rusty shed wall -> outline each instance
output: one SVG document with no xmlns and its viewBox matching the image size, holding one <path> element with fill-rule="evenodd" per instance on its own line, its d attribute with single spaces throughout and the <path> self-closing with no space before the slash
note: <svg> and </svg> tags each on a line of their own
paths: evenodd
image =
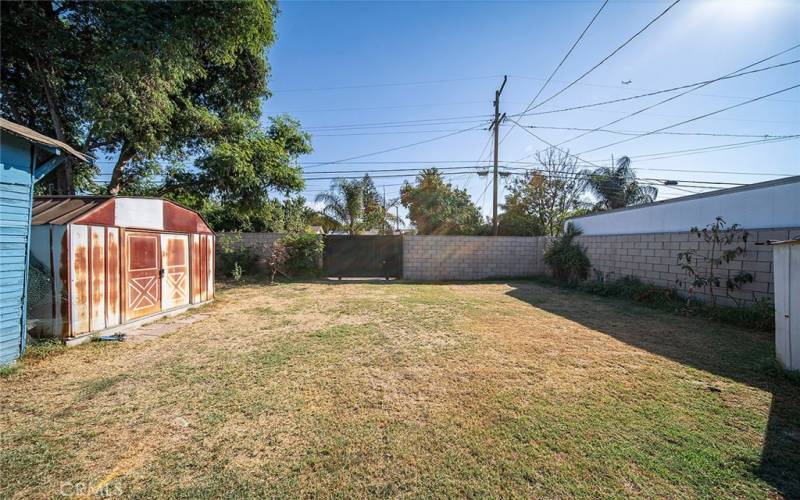
<svg viewBox="0 0 800 500">
<path fill-rule="evenodd" d="M 170 220 L 165 222 L 169 229 L 137 229 L 120 227 L 109 223 L 115 215 L 113 199 L 96 201 L 94 209 L 83 213 L 70 223 L 58 224 L 43 222 L 33 227 L 37 237 L 31 256 L 42 263 L 51 280 L 46 298 L 35 309 L 39 326 L 34 333 L 65 339 L 114 327 L 138 318 L 211 300 L 214 286 L 214 236 L 197 214 L 181 207 L 173 207 L 166 210 Z M 126 247 L 130 234 L 146 236 L 156 241 L 153 271 L 156 293 L 155 304 L 139 314 L 131 314 L 127 307 L 135 282 L 130 264 L 136 260 L 136 252 Z M 68 201 L 61 200 L 56 204 L 42 205 L 43 216 L 49 215 L 66 206 Z M 165 276 L 158 276 L 162 268 Z"/>
</svg>

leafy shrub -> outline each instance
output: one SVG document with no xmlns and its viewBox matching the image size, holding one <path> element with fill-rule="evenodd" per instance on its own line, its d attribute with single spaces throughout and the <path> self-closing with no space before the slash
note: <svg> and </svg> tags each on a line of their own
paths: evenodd
<svg viewBox="0 0 800 500">
<path fill-rule="evenodd" d="M 570 287 L 579 291 L 605 297 L 614 297 L 637 302 L 646 306 L 679 314 L 684 316 L 704 318 L 728 324 L 770 332 L 774 330 L 774 305 L 768 299 L 762 299 L 750 305 L 726 306 L 713 306 L 695 301 L 688 302 L 679 295 L 676 290 L 658 287 L 644 282 L 632 275 L 612 281 L 598 280 L 571 284 Z M 535 280 L 549 284 L 564 285 L 550 278 L 542 277 Z"/>
<path fill-rule="evenodd" d="M 610 282 L 600 281 L 585 282 L 578 285 L 579 289 L 586 292 L 602 296 L 611 296 L 624 298 L 653 305 L 672 305 L 681 300 L 679 295 L 673 290 L 659 287 L 644 282 L 634 276 L 627 276 Z"/>
<path fill-rule="evenodd" d="M 279 240 L 286 249 L 288 256 L 285 262 L 285 267 L 287 274 L 294 276 L 317 276 L 321 271 L 321 261 L 324 244 L 321 237 L 313 233 L 296 232 L 298 233 L 290 233 L 284 236 Z"/>
<path fill-rule="evenodd" d="M 237 282 L 241 280 L 243 274 L 243 270 L 238 261 L 233 263 L 235 264 L 234 265 L 231 271 L 231 276 L 233 280 Z"/>
<path fill-rule="evenodd" d="M 556 281 L 564 283 L 576 283 L 587 279 L 591 264 L 583 246 L 573 240 L 583 232 L 573 224 L 569 223 L 564 234 L 552 242 L 545 252 L 544 257 L 544 262 L 551 270 Z"/>
<path fill-rule="evenodd" d="M 728 226 L 723 218 L 718 216 L 714 221 L 701 230 L 697 227 L 691 227 L 690 232 L 706 243 L 701 250 L 691 248 L 678 254 L 678 261 L 688 277 L 684 280 L 676 280 L 677 285 L 689 286 L 690 299 L 696 289 L 705 290 L 710 298 L 712 307 L 716 306 L 716 295 L 713 290 L 724 285 L 727 297 L 737 302 L 730 292 L 741 288 L 745 284 L 753 281 L 753 276 L 749 273 L 741 271 L 731 276 L 729 271 L 727 278 L 723 280 L 719 273 L 722 266 L 733 261 L 745 252 L 748 234 L 738 223 Z"/>
<path fill-rule="evenodd" d="M 733 307 L 719 306 L 709 308 L 701 305 L 700 309 L 704 311 L 715 320 L 734 325 L 741 326 L 767 331 L 774 331 L 775 325 L 775 317 L 774 304 L 764 297 L 751 305 Z"/>
</svg>

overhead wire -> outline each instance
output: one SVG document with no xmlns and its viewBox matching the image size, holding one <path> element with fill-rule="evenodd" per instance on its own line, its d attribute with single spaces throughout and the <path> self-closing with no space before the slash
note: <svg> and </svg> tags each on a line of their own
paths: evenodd
<svg viewBox="0 0 800 500">
<path fill-rule="evenodd" d="M 596 129 L 605 128 L 649 110 L 661 105 L 679 98 L 687 94 L 728 77 L 738 74 L 754 66 L 784 54 L 789 51 L 794 50 L 800 46 L 800 43 L 794 46 L 747 65 L 735 71 L 714 79 L 709 80 L 699 85 L 640 109 L 602 125 L 591 131 L 584 132 L 566 140 L 560 142 L 559 146 L 568 143 L 597 131 Z M 800 60 L 796 60 L 785 64 L 797 64 Z"/>
<path fill-rule="evenodd" d="M 641 134 L 604 145 L 583 151 L 578 154 L 584 154 L 631 141 L 637 139 L 686 124 L 733 109 L 776 95 L 798 88 L 800 83 L 792 86 L 753 98 L 746 101 L 710 112 L 679 122 L 663 127 Z"/>
<path fill-rule="evenodd" d="M 460 81 L 469 81 L 490 79 L 497 78 L 498 75 L 489 75 L 487 76 L 466 77 L 430 80 L 425 80 L 405 82 L 392 82 L 369 84 L 365 84 L 338 86 L 285 89 L 272 90 L 271 93 L 315 92 L 319 91 L 342 90 L 373 88 L 407 86 L 457 82 Z"/>
<path fill-rule="evenodd" d="M 800 135 L 795 135 L 778 138 L 762 139 L 740 142 L 724 144 L 679 150 L 643 154 L 629 156 L 641 160 L 645 158 L 650 158 L 661 159 L 657 157 L 669 158 L 701 153 L 705 152 L 720 151 L 764 144 L 769 144 L 800 139 Z"/>
<path fill-rule="evenodd" d="M 741 72 L 741 69 L 733 73 L 714 79 L 679 86 L 626 97 L 550 110 L 532 113 L 524 111 L 520 113 L 512 115 L 518 117 L 543 115 L 584 109 L 649 97 L 679 90 L 688 89 L 692 91 L 715 82 L 736 78 L 774 69 L 791 65 L 797 64 L 800 60 L 793 60 L 787 62 L 753 70 Z M 753 64 L 748 67 L 764 62 L 769 59 L 773 58 L 800 47 L 800 43 L 791 48 L 769 57 Z"/>
<path fill-rule="evenodd" d="M 551 73 L 535 95 L 528 104 L 523 112 L 523 114 L 531 109 L 535 102 L 551 81 L 555 75 L 563 65 L 583 38 L 600 14 L 605 8 L 609 0 L 605 0 L 589 22 L 574 42 L 558 64 Z M 513 130 L 514 126 L 512 126 L 505 134 L 500 143 L 504 141 Z"/>
<path fill-rule="evenodd" d="M 797 134 L 737 134 L 709 132 L 670 132 L 666 131 L 657 133 L 661 135 L 692 136 L 725 137 L 752 138 L 761 138 L 765 139 L 778 138 L 786 138 L 795 137 Z M 605 129 L 606 128 L 598 129 L 575 127 L 541 126 L 540 125 L 519 125 L 526 128 L 548 130 L 579 131 L 592 131 L 631 136 L 643 133 L 643 131 L 629 131 Z"/>
<path fill-rule="evenodd" d="M 342 124 L 318 126 L 308 126 L 303 129 L 307 131 L 321 130 L 326 131 L 349 129 L 370 128 L 402 127 L 405 126 L 425 126 L 464 123 L 474 123 L 476 119 L 483 118 L 487 121 L 491 118 L 488 114 L 482 114 L 478 115 L 468 115 L 445 117 L 429 118 L 409 120 L 380 122 L 347 124 Z"/>
<path fill-rule="evenodd" d="M 631 42 L 643 33 L 664 16 L 682 0 L 676 0 L 649 22 L 642 28 L 601 60 L 593 66 L 560 90 L 543 101 L 540 102 L 531 108 L 531 110 L 538 108 L 560 95 L 576 84 L 610 59 Z"/>
<path fill-rule="evenodd" d="M 315 165 L 316 167 L 335 164 L 368 157 L 382 154 L 407 148 L 440 140 L 473 130 L 479 126 L 471 127 L 429 139 L 412 143 L 363 154 L 345 158 L 339 160 L 321 163 Z"/>
</svg>

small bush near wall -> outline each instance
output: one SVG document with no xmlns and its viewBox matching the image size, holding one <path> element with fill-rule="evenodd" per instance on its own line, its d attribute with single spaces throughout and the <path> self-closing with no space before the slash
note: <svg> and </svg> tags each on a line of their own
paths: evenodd
<svg viewBox="0 0 800 500">
<path fill-rule="evenodd" d="M 559 238 L 553 241 L 544 253 L 544 262 L 551 270 L 556 281 L 564 283 L 576 283 L 587 279 L 591 264 L 583 246 L 573 240 L 583 232 L 573 224 L 569 223 L 564 234 Z"/>
<path fill-rule="evenodd" d="M 321 271 L 321 262 L 324 243 L 322 239 L 319 235 L 312 233 L 302 233 L 298 232 L 285 235 L 280 240 L 285 247 L 288 254 L 285 264 L 286 273 L 293 277 L 306 276 L 318 276 Z"/>
</svg>

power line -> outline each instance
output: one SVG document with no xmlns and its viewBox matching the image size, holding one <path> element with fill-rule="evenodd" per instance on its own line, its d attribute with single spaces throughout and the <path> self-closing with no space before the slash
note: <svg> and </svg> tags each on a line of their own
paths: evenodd
<svg viewBox="0 0 800 500">
<path fill-rule="evenodd" d="M 393 177 L 412 177 L 420 173 L 425 169 L 405 169 L 402 170 L 349 171 L 341 173 L 356 174 L 360 175 L 322 177 L 304 179 L 308 181 L 324 180 L 347 179 L 360 179 L 367 175 L 372 178 Z M 582 178 L 588 178 L 592 176 L 594 172 L 577 172 L 573 174 L 555 174 L 533 169 L 507 167 L 503 170 L 509 175 L 525 175 L 532 172 L 536 172 L 543 177 L 572 180 Z M 743 186 L 743 183 L 726 182 L 722 181 L 664 178 L 637 177 L 637 181 L 643 181 L 656 182 L 663 186 L 663 182 L 672 181 L 688 184 L 698 184 L 706 187 L 713 186 Z M 452 172 L 439 170 L 442 175 L 455 175 L 472 174 L 477 173 L 474 171 L 462 171 Z M 407 172 L 403 174 L 382 175 L 381 172 Z"/>
<path fill-rule="evenodd" d="M 665 172 L 692 173 L 701 173 L 727 175 L 767 176 L 783 177 L 794 176 L 798 174 L 796 173 L 755 172 L 747 172 L 727 171 L 709 170 L 687 169 L 655 168 L 635 167 L 630 167 L 634 170 Z M 515 163 L 533 166 L 539 163 L 534 162 L 511 161 L 513 162 L 505 162 L 508 164 L 515 164 Z M 504 168 L 526 168 L 524 167 L 519 167 L 507 166 Z M 631 157 L 631 159 L 635 159 L 637 157 Z M 647 160 L 638 160 L 642 162 Z"/>
<path fill-rule="evenodd" d="M 354 156 L 334 161 L 321 163 L 320 163 L 315 166 L 321 166 L 334 164 L 381 154 L 411 147 L 436 141 L 454 136 L 468 131 L 473 130 L 480 126 L 476 126 L 432 138 L 426 140 L 404 145 L 394 147 L 369 153 Z"/>
<path fill-rule="evenodd" d="M 698 120 L 736 108 L 776 95 L 798 88 L 800 83 L 792 86 L 776 91 L 733 105 L 711 112 L 688 119 L 683 121 L 628 138 L 584 151 L 578 154 L 584 154 L 627 142 L 643 137 Z"/>
<path fill-rule="evenodd" d="M 481 169 L 487 170 L 487 167 L 482 165 L 469 166 L 468 164 L 463 166 L 455 167 L 432 167 L 410 168 L 384 169 L 353 170 L 335 171 L 311 172 L 309 173 L 314 175 L 329 174 L 336 174 L 359 173 L 371 174 L 373 172 L 409 172 L 407 171 L 418 172 L 431 168 L 435 168 L 440 171 L 446 172 L 452 170 L 463 170 L 468 168 Z"/>
<path fill-rule="evenodd" d="M 772 134 L 736 134 L 722 133 L 700 132 L 660 132 L 659 135 L 694 136 L 725 137 L 752 138 L 760 138 L 764 139 L 797 137 L 796 135 L 784 134 L 786 135 Z M 534 129 L 574 131 L 592 131 L 632 136 L 633 135 L 638 135 L 645 132 L 639 131 L 632 131 L 612 130 L 603 128 L 597 129 L 574 127 L 542 126 L 532 125 L 521 125 L 522 127 Z"/>
<path fill-rule="evenodd" d="M 793 135 L 788 136 L 725 144 L 680 150 L 666 151 L 655 153 L 636 155 L 628 155 L 632 160 L 643 161 L 650 161 L 713 152 L 730 150 L 766 144 L 769 144 L 799 139 L 800 135 Z M 587 163 L 593 165 L 607 160 L 595 160 Z M 509 163 L 527 163 L 517 160 Z M 793 174 L 777 174 L 780 175 L 795 175 Z M 634 135 L 638 136 L 644 134 L 644 133 Z M 758 173 L 754 175 L 762 175 L 764 174 Z M 731 172 L 735 174 L 740 172 Z"/>
<path fill-rule="evenodd" d="M 272 93 L 308 92 L 356 89 L 406 86 L 423 85 L 464 81 L 469 81 L 490 79 L 497 78 L 497 75 L 490 75 L 488 76 L 465 77 L 457 78 L 431 80 L 425 80 L 405 82 L 390 82 L 384 83 L 366 84 L 339 86 L 309 88 L 301 88 L 272 90 Z"/>
<path fill-rule="evenodd" d="M 764 139 L 719 145 L 663 152 L 637 155 L 630 157 L 638 159 L 663 156 L 669 158 L 683 156 L 687 153 L 693 154 L 703 152 L 712 151 L 725 150 L 754 145 L 767 144 L 799 139 L 800 135 L 794 135 L 781 138 Z"/>
<path fill-rule="evenodd" d="M 405 182 L 401 183 L 386 184 L 376 185 L 376 188 L 388 188 L 404 186 Z M 326 192 L 331 189 L 303 189 L 300 193 L 305 193 Z"/>
<path fill-rule="evenodd" d="M 522 114 L 524 114 L 529 111 L 544 90 L 561 67 L 571 54 L 609 2 L 605 0 L 575 41 L 556 67 L 551 73 L 534 97 L 526 107 Z M 515 125 L 513 125 L 506 133 L 503 138 L 503 141 L 512 132 Z"/>
<path fill-rule="evenodd" d="M 622 44 L 615 49 L 600 61 L 576 79 L 548 98 L 536 105 L 530 109 L 535 109 L 542 106 L 567 90 L 576 84 L 611 58 L 636 38 L 648 29 L 661 18 L 669 12 L 669 11 L 682 0 L 676 0 L 665 9 L 636 33 L 630 37 Z"/>
<path fill-rule="evenodd" d="M 491 160 L 474 161 L 474 160 L 440 160 L 407 160 L 385 161 L 356 161 L 339 163 L 339 165 L 408 165 L 421 164 L 433 166 L 447 164 L 475 164 L 482 168 L 487 168 L 489 165 L 480 165 L 480 163 L 487 163 Z M 785 176 L 798 175 L 795 173 L 783 173 L 753 172 L 749 171 L 745 172 L 730 171 L 690 170 L 686 170 L 662 168 L 649 170 L 688 172 L 751 175 L 757 175 L 762 176 L 766 175 L 781 176 Z M 529 165 L 533 165 L 537 164 L 536 162 L 516 160 L 501 160 L 500 163 L 504 165 L 516 164 Z M 592 164 L 607 161 L 605 160 L 595 160 Z M 632 159 L 640 158 L 640 156 L 632 155 Z M 314 161 L 303 165 L 315 165 Z M 660 154 L 673 153 L 671 152 L 662 152 Z"/>
<path fill-rule="evenodd" d="M 478 160 L 474 163 L 479 164 L 482 160 L 484 155 L 493 138 L 493 134 L 490 134 L 480 153 L 478 157 Z M 471 175 L 465 180 L 464 189 L 468 188 L 467 187 L 467 186 L 471 179 Z"/>
<path fill-rule="evenodd" d="M 658 90 L 656 89 L 627 85 L 623 87 L 619 85 L 613 85 L 594 83 L 588 83 L 582 82 L 575 85 L 581 86 L 629 91 L 641 91 L 652 92 Z M 714 98 L 735 99 L 741 99 L 745 96 L 716 94 L 712 93 L 697 93 L 694 95 Z M 510 74 L 509 78 L 529 80 L 535 80 L 542 81 L 546 79 L 543 77 L 537 77 L 521 75 L 516 75 Z M 788 99 L 770 99 L 770 102 L 782 102 L 795 103 L 800 102 L 800 100 Z M 562 83 L 568 83 L 568 80 L 553 80 Z M 507 101 L 511 103 L 512 101 Z"/>
<path fill-rule="evenodd" d="M 473 122 L 480 117 L 488 121 L 491 115 L 482 114 L 480 115 L 470 115 L 420 119 L 399 121 L 363 123 L 303 127 L 305 131 L 322 130 L 333 130 L 346 129 L 369 128 L 393 127 L 412 126 L 409 124 L 420 124 L 428 126 L 455 123 L 462 123 L 466 120 Z"/>
<path fill-rule="evenodd" d="M 484 189 L 478 199 L 476 203 L 476 206 L 480 205 L 481 209 L 481 213 L 482 215 L 484 210 L 485 206 L 484 202 L 483 201 L 488 190 L 488 188 L 490 184 L 488 176 L 487 177 L 486 183 Z"/>
<path fill-rule="evenodd" d="M 411 177 L 427 169 L 424 168 L 412 168 L 407 169 L 363 170 L 356 170 L 337 172 L 319 172 L 319 174 L 360 174 L 351 176 L 338 175 L 330 177 L 323 177 L 305 178 L 309 181 L 343 179 L 360 179 L 369 174 L 371 178 L 394 177 Z M 588 178 L 592 176 L 593 172 L 580 171 L 572 173 L 552 173 L 534 169 L 529 169 L 522 167 L 504 167 L 508 175 L 525 175 L 532 172 L 536 172 L 543 177 L 566 179 Z M 645 181 L 662 183 L 668 181 L 692 184 L 701 184 L 705 186 L 741 186 L 745 184 L 730 182 L 709 180 L 638 177 L 636 181 Z M 476 170 L 463 170 L 467 167 L 454 167 L 449 169 L 445 168 L 436 169 L 444 175 L 459 175 L 476 173 Z M 384 172 L 407 172 L 402 174 L 391 174 L 383 175 Z M 520 169 L 524 170 L 522 172 L 508 171 Z"/>
<path fill-rule="evenodd" d="M 448 132 L 454 132 L 460 129 L 439 129 L 437 130 L 417 130 L 374 132 L 358 132 L 338 134 L 312 134 L 313 138 L 322 137 L 335 137 L 358 136 L 390 135 L 407 134 L 424 134 Z"/>
<path fill-rule="evenodd" d="M 514 116 L 520 117 L 527 116 L 543 115 L 578 110 L 637 99 L 661 94 L 689 88 L 695 90 L 709 84 L 724 80 L 735 78 L 782 67 L 798 63 L 800 60 L 791 61 L 767 67 L 739 73 L 726 75 L 715 79 L 698 82 L 632 96 L 592 103 L 532 113 L 528 113 L 527 110 Z M 789 49 L 771 57 L 775 57 L 796 48 L 800 46 L 799 44 Z M 753 64 L 759 64 L 763 60 Z"/>
<path fill-rule="evenodd" d="M 389 109 L 414 108 L 423 108 L 466 105 L 471 104 L 481 104 L 486 101 L 473 100 L 475 101 L 460 101 L 442 102 L 415 104 L 399 104 L 391 105 L 365 106 L 334 108 L 317 108 L 286 110 L 268 110 L 264 113 L 271 114 L 309 113 L 341 112 L 346 111 L 363 111 Z"/>
<path fill-rule="evenodd" d="M 566 155 L 584 163 L 588 163 L 593 166 L 597 167 L 601 167 L 595 163 L 582 159 L 579 155 L 572 154 L 556 145 L 554 145 L 543 139 L 526 128 L 522 129 L 539 140 L 560 151 Z M 731 183 L 724 183 L 713 181 L 700 181 L 709 184 L 713 184 L 726 185 L 739 186 L 743 184 Z M 653 181 L 666 181 L 669 179 L 651 179 L 643 178 L 636 180 Z M 587 176 L 591 175 L 591 173 L 582 172 L 575 174 L 579 176 L 582 175 Z M 677 182 L 694 182 L 696 181 L 682 180 L 677 180 Z M 515 120 L 508 118 L 513 121 Z"/>
<path fill-rule="evenodd" d="M 306 178 L 305 181 L 333 180 L 342 179 L 362 179 L 365 175 L 358 175 L 356 176 L 338 176 L 324 177 Z M 419 172 L 411 172 L 413 173 L 400 174 L 370 175 L 371 178 L 400 178 L 413 177 L 417 176 Z M 452 176 L 457 175 L 465 175 L 475 173 L 472 171 L 461 171 L 457 172 L 446 172 L 444 175 Z"/>
<path fill-rule="evenodd" d="M 410 160 L 398 161 L 400 160 L 388 161 L 384 160 L 382 161 L 359 161 L 339 162 L 339 164 L 347 165 L 368 164 L 438 164 L 461 163 L 480 163 L 481 161 L 488 162 L 492 160 L 481 160 L 477 161 L 473 160 Z M 301 165 L 303 166 L 311 166 L 330 163 L 326 161 L 321 161 L 319 162 L 306 162 Z"/>
<path fill-rule="evenodd" d="M 746 118 L 738 118 L 731 117 L 727 118 L 721 117 L 711 118 L 720 121 L 741 122 L 768 123 L 779 124 L 791 124 L 793 125 L 800 124 L 800 121 L 792 120 L 777 120 Z M 586 110 L 588 112 L 610 114 L 626 114 L 631 113 L 631 110 L 590 108 Z M 676 118 L 683 118 L 689 115 L 670 113 L 645 113 L 640 113 L 641 116 L 659 117 Z M 776 100 L 772 99 L 768 99 L 764 101 L 775 102 Z"/>
<path fill-rule="evenodd" d="M 612 125 L 641 113 L 647 111 L 667 102 L 674 100 L 698 89 L 719 81 L 725 78 L 734 76 L 754 66 L 779 56 L 800 46 L 800 44 L 794 46 L 747 65 L 723 76 L 713 79 L 675 95 L 643 108 L 607 123 L 596 128 L 603 128 Z M 595 131 L 595 130 L 582 133 L 559 143 L 561 145 L 585 136 Z M 794 64 L 800 61 L 800 60 L 783 64 Z"/>
<path fill-rule="evenodd" d="M 521 126 L 521 129 L 541 142 L 552 148 L 556 149 L 567 155 L 568 157 L 572 157 L 581 162 L 598 168 L 601 166 L 593 162 L 588 161 L 580 157 L 579 155 L 570 153 L 568 150 L 565 150 L 543 139 L 529 129 Z M 511 121 L 516 123 L 516 121 L 512 118 L 507 118 Z"/>
</svg>

